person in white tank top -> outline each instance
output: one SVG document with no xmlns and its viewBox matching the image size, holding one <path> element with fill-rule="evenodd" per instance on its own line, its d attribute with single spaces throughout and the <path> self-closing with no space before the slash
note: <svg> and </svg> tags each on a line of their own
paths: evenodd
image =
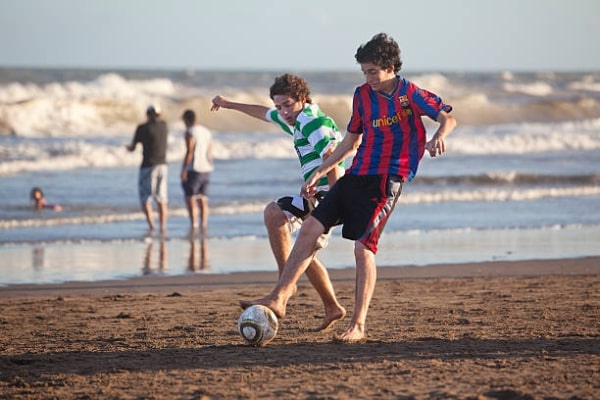
<svg viewBox="0 0 600 400">
<path fill-rule="evenodd" d="M 181 181 L 191 225 L 192 233 L 200 226 L 203 234 L 206 231 L 208 215 L 208 189 L 211 173 L 214 169 L 213 162 L 212 139 L 212 135 L 210 131 L 204 127 L 196 124 L 196 116 L 194 110 L 186 110 L 182 117 L 184 123 L 186 127 L 184 134 L 186 146 L 186 153 L 183 160 L 181 174 Z"/>
</svg>

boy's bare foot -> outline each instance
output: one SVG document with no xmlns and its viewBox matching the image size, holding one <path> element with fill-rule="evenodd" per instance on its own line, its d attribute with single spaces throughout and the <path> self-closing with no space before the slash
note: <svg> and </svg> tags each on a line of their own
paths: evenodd
<svg viewBox="0 0 600 400">
<path fill-rule="evenodd" d="M 256 305 L 262 305 L 267 307 L 271 309 L 275 314 L 279 318 L 285 318 L 285 305 L 281 305 L 274 300 L 267 297 L 261 299 L 255 300 L 241 300 L 239 303 L 240 307 L 244 310 L 251 306 Z"/>
<path fill-rule="evenodd" d="M 364 343 L 366 340 L 366 336 L 363 328 L 355 325 L 356 326 L 351 326 L 343 333 L 339 335 L 334 336 L 334 340 L 338 342 L 347 343 Z"/>
<path fill-rule="evenodd" d="M 323 331 L 328 329 L 336 322 L 345 317 L 347 311 L 341 306 L 338 308 L 336 308 L 330 312 L 326 312 L 326 314 L 321 325 L 315 331 Z"/>
</svg>

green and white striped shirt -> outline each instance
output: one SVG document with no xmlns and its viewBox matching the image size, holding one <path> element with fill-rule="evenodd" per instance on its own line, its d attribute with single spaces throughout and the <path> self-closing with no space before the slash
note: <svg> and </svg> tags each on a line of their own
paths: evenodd
<svg viewBox="0 0 600 400">
<path fill-rule="evenodd" d="M 331 146 L 335 146 L 342 140 L 342 136 L 334 120 L 323 113 L 321 109 L 315 104 L 311 104 L 307 103 L 304 108 L 297 117 L 294 127 L 288 125 L 280 115 L 277 109 L 270 109 L 266 115 L 267 119 L 277 125 L 285 132 L 293 136 L 294 145 L 300 161 L 302 173 L 304 181 L 312 174 L 312 172 L 322 164 L 322 156 Z M 327 176 L 323 176 L 319 182 L 317 190 L 329 190 Z M 344 162 L 340 162 L 339 167 L 344 169 Z"/>
</svg>

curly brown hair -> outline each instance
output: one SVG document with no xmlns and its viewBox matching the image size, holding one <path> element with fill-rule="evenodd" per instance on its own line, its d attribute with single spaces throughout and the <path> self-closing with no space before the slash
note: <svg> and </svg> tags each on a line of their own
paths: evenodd
<svg viewBox="0 0 600 400">
<path fill-rule="evenodd" d="M 384 33 L 379 33 L 372 37 L 372 39 L 368 42 L 359 46 L 355 55 L 356 61 L 360 64 L 371 63 L 385 69 L 393 66 L 395 74 L 400 71 L 402 64 L 400 57 L 401 52 L 398 43 L 391 37 Z"/>
<path fill-rule="evenodd" d="M 270 89 L 270 97 L 273 101 L 275 95 L 288 95 L 298 101 L 303 100 L 308 103 L 312 103 L 312 100 L 310 96 L 310 90 L 306 81 L 302 78 L 296 75 L 287 73 L 280 76 L 276 77 L 274 82 Z"/>
</svg>

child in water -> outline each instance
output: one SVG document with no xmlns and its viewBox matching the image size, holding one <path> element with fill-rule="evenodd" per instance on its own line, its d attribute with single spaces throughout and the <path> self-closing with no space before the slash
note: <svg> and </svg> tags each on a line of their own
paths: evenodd
<svg viewBox="0 0 600 400">
<path fill-rule="evenodd" d="M 61 211 L 62 207 L 58 204 L 48 204 L 45 198 L 42 190 L 38 187 L 33 187 L 30 194 L 30 199 L 35 209 L 41 210 L 42 209 L 51 209 L 55 211 Z"/>
</svg>

